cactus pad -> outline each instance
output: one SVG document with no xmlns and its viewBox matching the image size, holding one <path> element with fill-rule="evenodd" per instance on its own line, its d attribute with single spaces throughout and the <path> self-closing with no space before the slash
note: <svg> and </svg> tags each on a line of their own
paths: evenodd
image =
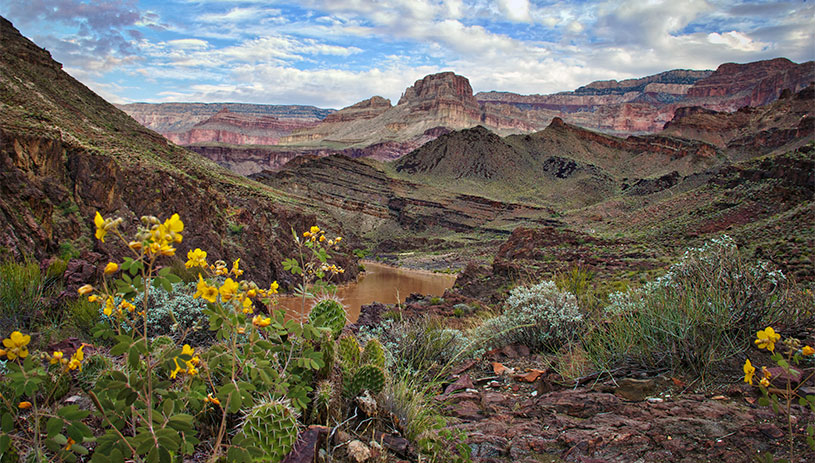
<svg viewBox="0 0 815 463">
<path fill-rule="evenodd" d="M 346 396 L 351 397 L 355 397 L 366 390 L 375 395 L 383 390 L 385 383 L 385 375 L 382 368 L 374 365 L 367 364 L 362 366 L 356 371 L 347 387 L 345 388 Z"/>
<path fill-rule="evenodd" d="M 338 346 L 339 358 L 340 358 L 343 371 L 355 371 L 360 362 L 361 352 L 359 344 L 356 338 L 352 336 L 344 336 L 339 339 Z"/>
<path fill-rule="evenodd" d="M 347 317 L 346 311 L 341 303 L 334 299 L 323 299 L 314 305 L 309 314 L 309 321 L 316 326 L 330 328 L 335 339 L 340 334 L 346 323 Z"/>
<path fill-rule="evenodd" d="M 384 349 L 378 339 L 374 338 L 367 342 L 362 354 L 361 359 L 361 364 L 369 364 L 377 366 L 381 368 L 385 368 L 385 354 Z"/>
<path fill-rule="evenodd" d="M 256 448 L 263 454 L 258 456 L 253 461 L 277 463 L 283 460 L 290 452 L 298 436 L 298 423 L 296 413 L 285 401 L 269 401 L 260 403 L 252 408 L 245 416 L 241 428 L 242 435 Z"/>
</svg>

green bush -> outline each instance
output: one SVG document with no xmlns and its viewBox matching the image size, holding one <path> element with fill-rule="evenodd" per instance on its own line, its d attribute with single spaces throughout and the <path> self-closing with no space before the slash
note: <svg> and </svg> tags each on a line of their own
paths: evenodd
<svg viewBox="0 0 815 463">
<path fill-rule="evenodd" d="M 45 310 L 50 303 L 50 299 L 58 294 L 62 288 L 60 278 L 43 275 L 37 262 L 30 260 L 26 260 L 21 263 L 10 261 L 0 263 L 0 330 L 4 333 L 21 329 L 30 330 L 32 324 Z"/>
<path fill-rule="evenodd" d="M 461 355 L 468 346 L 468 339 L 458 330 L 447 328 L 441 321 L 428 317 L 395 322 L 380 335 L 386 351 L 390 354 L 391 362 L 395 370 L 402 370 L 423 375 L 432 370 L 447 366 L 455 358 Z"/>
<path fill-rule="evenodd" d="M 147 313 L 148 332 L 153 336 L 168 335 L 179 341 L 183 336 L 184 342 L 194 345 L 203 345 L 212 343 L 214 339 L 214 333 L 209 331 L 207 318 L 203 312 L 206 308 L 206 301 L 200 298 L 194 298 L 195 284 L 175 283 L 172 287 L 172 291 L 168 292 L 162 288 L 153 288 L 149 294 L 149 306 Z M 143 296 L 141 292 L 134 300 L 135 306 L 141 308 Z"/>
<path fill-rule="evenodd" d="M 505 303 L 505 310 L 501 315 L 487 320 L 481 325 L 473 330 L 472 335 L 475 345 L 485 348 L 491 348 L 518 343 L 523 344 L 533 350 L 555 350 L 572 339 L 577 331 L 583 319 L 578 307 L 576 299 L 571 293 L 559 291 L 553 281 L 545 281 L 531 286 L 520 286 L 513 289 Z"/>
<path fill-rule="evenodd" d="M 688 249 L 679 262 L 671 266 L 665 275 L 635 290 L 610 295 L 610 302 L 602 316 L 598 316 L 583 342 L 589 357 L 596 366 L 606 369 L 622 361 L 632 361 L 644 367 L 658 369 L 668 368 L 674 371 L 688 371 L 703 378 L 712 367 L 742 352 L 748 346 L 742 341 L 755 331 L 771 324 L 784 323 L 798 319 L 797 305 L 791 299 L 790 283 L 782 273 L 763 262 L 746 262 L 740 255 L 734 241 L 726 236 L 708 242 L 702 247 Z"/>
<path fill-rule="evenodd" d="M 66 301 L 66 311 L 69 322 L 82 334 L 86 335 L 90 335 L 95 325 L 98 323 L 100 311 L 98 303 L 89 302 L 86 298 L 82 297 Z"/>
</svg>

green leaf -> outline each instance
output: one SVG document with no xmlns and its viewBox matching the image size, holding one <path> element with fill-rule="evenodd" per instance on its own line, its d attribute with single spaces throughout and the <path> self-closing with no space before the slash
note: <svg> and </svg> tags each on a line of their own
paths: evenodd
<svg viewBox="0 0 815 463">
<path fill-rule="evenodd" d="M 138 366 L 140 358 L 140 355 L 137 349 L 131 349 L 128 354 L 128 364 L 129 366 L 134 368 Z"/>
<path fill-rule="evenodd" d="M 0 454 L 4 453 L 5 452 L 10 448 L 11 442 L 9 435 L 4 433 L 5 434 L 0 435 Z"/>
<path fill-rule="evenodd" d="M 14 429 L 14 417 L 10 413 L 4 412 L 2 416 L 0 428 L 5 433 L 11 433 Z"/>
<path fill-rule="evenodd" d="M 174 410 L 174 401 L 170 400 L 165 400 L 162 406 L 162 410 L 165 417 L 170 417 L 172 414 Z"/>
<path fill-rule="evenodd" d="M 67 442 L 67 437 L 62 434 L 58 434 L 52 438 L 53 441 L 59 445 L 62 446 L 66 445 L 68 441 Z"/>
<path fill-rule="evenodd" d="M 48 419 L 46 426 L 47 437 L 52 438 L 58 434 L 62 429 L 64 425 L 64 421 L 60 418 L 56 417 L 52 417 Z"/>
<path fill-rule="evenodd" d="M 90 415 L 89 411 L 79 409 L 79 405 L 70 405 L 63 407 L 57 411 L 57 415 L 67 420 L 72 421 L 81 420 L 85 418 Z"/>
<path fill-rule="evenodd" d="M 760 397 L 758 400 L 758 404 L 765 407 L 770 405 L 770 402 L 768 398 L 766 397 Z"/>
</svg>

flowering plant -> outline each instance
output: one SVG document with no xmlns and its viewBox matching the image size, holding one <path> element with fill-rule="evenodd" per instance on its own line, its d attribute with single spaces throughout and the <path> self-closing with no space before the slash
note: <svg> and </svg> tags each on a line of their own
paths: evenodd
<svg viewBox="0 0 815 463">
<path fill-rule="evenodd" d="M 791 407 L 796 400 L 800 406 L 807 407 L 815 413 L 815 394 L 801 395 L 801 387 L 815 375 L 815 371 L 804 378 L 799 365 L 808 359 L 811 361 L 815 355 L 815 349 L 807 345 L 802 345 L 798 339 L 790 337 L 781 341 L 781 336 L 771 326 L 756 333 L 755 345 L 760 349 L 765 349 L 772 353 L 771 360 L 777 364 L 778 369 L 770 369 L 762 365 L 760 379 L 756 380 L 759 376 L 755 367 L 748 358 L 743 365 L 744 381 L 752 386 L 757 386 L 760 390 L 762 395 L 759 399 L 759 404 L 763 406 L 771 406 L 775 413 L 785 416 L 787 420 L 789 443 L 789 457 L 787 461 L 795 461 L 795 438 L 798 434 L 794 428 L 794 423 Z M 815 427 L 809 423 L 803 435 L 808 446 L 815 452 Z M 774 461 L 772 454 L 765 454 L 762 461 L 770 463 Z M 776 351 L 776 346 L 779 342 L 783 347 L 783 353 Z"/>
</svg>

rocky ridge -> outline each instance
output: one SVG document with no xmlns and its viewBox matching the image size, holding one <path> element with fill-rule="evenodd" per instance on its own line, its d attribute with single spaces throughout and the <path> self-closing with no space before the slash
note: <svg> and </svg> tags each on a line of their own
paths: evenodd
<svg viewBox="0 0 815 463">
<path fill-rule="evenodd" d="M 276 279 L 284 285 L 290 281 L 280 262 L 292 251 L 290 228 L 303 229 L 316 223 L 315 209 L 299 206 L 285 194 L 232 173 L 194 153 L 178 147 L 156 133 L 148 130 L 62 71 L 48 53 L 20 35 L 11 23 L 0 17 L 0 36 L 5 50 L 0 56 L 0 223 L 0 254 L 21 258 L 24 254 L 38 259 L 57 254 L 72 259 L 80 254 L 94 265 L 115 255 L 124 255 L 124 246 L 116 240 L 92 241 L 92 218 L 97 210 L 105 216 L 122 216 L 127 233 L 134 231 L 140 215 L 165 217 L 178 212 L 185 224 L 185 238 L 182 249 L 200 247 L 207 250 L 211 260 L 241 258 L 249 277 L 266 284 Z M 343 256 L 339 257 L 350 279 L 356 275 L 355 258 Z M 342 234 L 337 224 L 325 223 L 325 227 Z"/>
</svg>

